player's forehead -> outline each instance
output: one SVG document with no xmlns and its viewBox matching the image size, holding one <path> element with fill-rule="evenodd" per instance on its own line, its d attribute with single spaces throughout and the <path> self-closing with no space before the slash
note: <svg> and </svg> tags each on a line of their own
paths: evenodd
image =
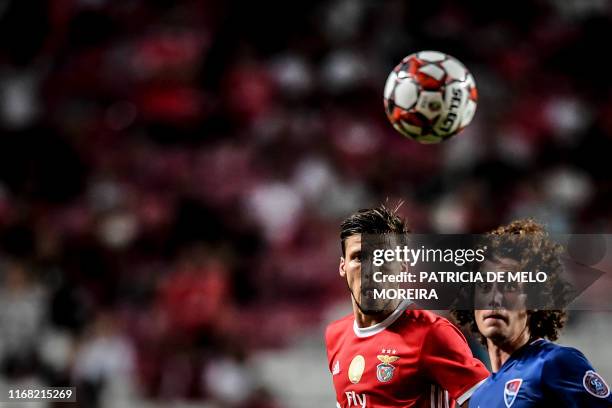
<svg viewBox="0 0 612 408">
<path fill-rule="evenodd" d="M 346 238 L 345 243 L 346 253 L 348 254 L 352 252 L 359 251 L 361 250 L 361 238 L 362 240 L 361 234 L 355 234 Z"/>
</svg>

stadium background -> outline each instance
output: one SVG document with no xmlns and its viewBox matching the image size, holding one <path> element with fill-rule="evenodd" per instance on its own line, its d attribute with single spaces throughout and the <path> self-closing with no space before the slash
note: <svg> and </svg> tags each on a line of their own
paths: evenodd
<svg viewBox="0 0 612 408">
<path fill-rule="evenodd" d="M 405 200 L 401 212 L 418 232 L 482 232 L 518 216 L 534 216 L 558 232 L 612 232 L 611 194 L 612 98 L 607 46 L 612 36 L 612 3 L 602 0 L 491 2 L 334 0 L 329 2 L 293 1 L 275 2 L 57 0 L 46 4 L 31 0 L 1 0 L 0 11 L 0 377 L 4 383 L 78 385 L 80 407 L 120 407 L 124 406 L 283 407 L 333 406 L 334 398 L 322 343 L 323 325 L 349 310 L 349 298 L 337 274 L 339 221 L 353 210 L 385 201 Z M 461 59 L 474 73 L 481 97 L 474 123 L 456 139 L 439 146 L 423 146 L 402 139 L 385 120 L 381 94 L 387 74 L 404 55 L 423 49 L 441 50 Z M 612 377 L 610 313 L 574 312 L 561 342 L 580 347 L 609 381 Z"/>
</svg>

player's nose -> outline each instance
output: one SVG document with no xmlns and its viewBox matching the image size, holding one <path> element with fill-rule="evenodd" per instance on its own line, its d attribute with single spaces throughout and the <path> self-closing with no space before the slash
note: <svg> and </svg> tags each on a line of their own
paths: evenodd
<svg viewBox="0 0 612 408">
<path fill-rule="evenodd" d="M 503 293 L 498 286 L 499 285 L 494 284 L 490 294 L 488 306 L 492 309 L 498 309 L 502 307 L 503 297 L 504 299 Z"/>
</svg>

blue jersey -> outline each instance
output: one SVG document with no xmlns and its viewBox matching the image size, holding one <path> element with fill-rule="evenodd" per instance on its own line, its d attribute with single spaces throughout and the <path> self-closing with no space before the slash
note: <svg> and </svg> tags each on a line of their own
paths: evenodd
<svg viewBox="0 0 612 408">
<path fill-rule="evenodd" d="M 597 374 L 585 356 L 579 351 L 573 348 L 560 346 L 540 338 L 513 353 L 497 372 L 492 374 L 473 394 L 469 402 L 470 408 L 511 408 L 562 407 L 612 407 L 612 398 L 609 387 L 601 376 Z"/>
</svg>

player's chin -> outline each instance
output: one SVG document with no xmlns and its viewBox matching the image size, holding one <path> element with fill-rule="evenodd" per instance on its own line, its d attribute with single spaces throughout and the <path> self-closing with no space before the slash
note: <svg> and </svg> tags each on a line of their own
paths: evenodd
<svg viewBox="0 0 612 408">
<path fill-rule="evenodd" d="M 507 327 L 507 325 L 505 321 L 501 319 L 485 319 L 478 322 L 478 328 L 481 333 L 486 337 L 488 337 L 488 334 L 495 335 L 493 334 L 503 333 Z"/>
<path fill-rule="evenodd" d="M 364 310 L 363 309 L 364 314 L 369 315 L 376 315 L 387 314 L 394 311 L 399 305 L 399 302 L 395 300 L 384 300 L 386 301 L 377 302 L 374 304 L 370 305 L 370 307 Z"/>
<path fill-rule="evenodd" d="M 494 326 L 485 327 L 480 329 L 481 334 L 486 338 L 490 340 L 496 344 L 500 344 L 504 343 L 507 337 L 505 331 L 502 327 Z"/>
</svg>

